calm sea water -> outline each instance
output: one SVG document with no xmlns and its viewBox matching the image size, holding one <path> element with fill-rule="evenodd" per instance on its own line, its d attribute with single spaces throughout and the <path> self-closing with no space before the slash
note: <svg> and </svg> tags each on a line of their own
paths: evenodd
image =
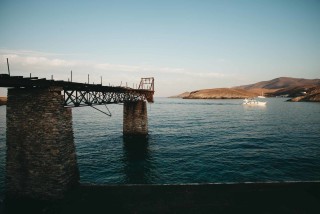
<svg viewBox="0 0 320 214">
<path fill-rule="evenodd" d="M 156 183 L 166 184 L 189 183 L 288 181 L 309 181 L 320 180 L 320 103 L 291 103 L 279 98 L 269 98 L 266 107 L 248 107 L 241 105 L 242 100 L 192 100 L 157 98 L 154 104 L 148 105 L 149 127 L 149 138 L 145 140 L 124 139 L 122 135 L 122 105 L 108 105 L 113 117 L 108 117 L 89 107 L 73 108 L 73 124 L 81 182 L 99 184 Z M 0 106 L 0 191 L 3 195 L 4 181 L 5 155 L 5 119 L 6 107 Z M 103 111 L 105 106 L 98 106 Z"/>
</svg>

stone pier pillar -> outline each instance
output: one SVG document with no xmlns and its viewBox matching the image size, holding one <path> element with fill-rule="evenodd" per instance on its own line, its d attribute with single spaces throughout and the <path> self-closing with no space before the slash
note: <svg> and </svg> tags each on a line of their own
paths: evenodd
<svg viewBox="0 0 320 214">
<path fill-rule="evenodd" d="M 126 102 L 124 103 L 123 114 L 123 134 L 126 136 L 147 136 L 148 134 L 148 123 L 147 110 L 147 106 L 145 101 L 137 101 L 133 102 Z"/>
<path fill-rule="evenodd" d="M 7 148 L 6 169 L 6 194 L 8 198 L 56 199 L 62 198 L 64 193 L 71 187 L 78 184 L 79 180 L 79 172 L 77 164 L 76 155 L 72 125 L 72 113 L 70 108 L 63 107 L 63 97 L 61 94 L 62 88 L 54 87 L 44 89 L 8 89 L 7 116 L 7 140 L 6 144 Z"/>
</svg>

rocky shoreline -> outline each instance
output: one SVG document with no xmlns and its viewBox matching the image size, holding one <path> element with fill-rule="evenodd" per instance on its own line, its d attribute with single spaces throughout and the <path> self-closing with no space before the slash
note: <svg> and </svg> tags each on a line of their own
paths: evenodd
<svg viewBox="0 0 320 214">
<path fill-rule="evenodd" d="M 288 101 L 295 102 L 320 102 L 320 86 L 316 87 L 314 87 L 309 89 L 306 93 L 305 95 L 296 97 L 293 98 L 288 100 Z"/>
</svg>

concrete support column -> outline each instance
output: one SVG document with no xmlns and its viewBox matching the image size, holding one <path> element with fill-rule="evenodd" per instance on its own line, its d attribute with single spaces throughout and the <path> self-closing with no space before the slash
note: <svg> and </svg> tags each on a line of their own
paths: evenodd
<svg viewBox="0 0 320 214">
<path fill-rule="evenodd" d="M 54 87 L 44 89 L 8 89 L 7 118 L 7 140 L 6 144 L 7 148 L 6 169 L 6 193 L 8 198 L 58 199 L 63 197 L 64 193 L 71 187 L 79 183 L 79 172 L 77 164 L 72 124 L 72 114 L 71 109 L 63 107 L 63 97 L 61 94 L 62 88 Z"/>
<path fill-rule="evenodd" d="M 124 103 L 123 114 L 123 134 L 126 136 L 131 136 L 129 135 L 136 136 L 147 136 L 148 134 L 148 123 L 147 110 L 147 106 L 145 101 L 136 101 L 134 102 L 126 102 Z"/>
</svg>

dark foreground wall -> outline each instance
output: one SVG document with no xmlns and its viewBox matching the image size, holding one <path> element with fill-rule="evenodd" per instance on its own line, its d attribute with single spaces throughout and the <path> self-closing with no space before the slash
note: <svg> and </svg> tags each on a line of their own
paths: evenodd
<svg viewBox="0 0 320 214">
<path fill-rule="evenodd" d="M 145 101 L 138 101 L 134 102 L 126 102 L 124 103 L 123 112 L 123 134 L 126 136 L 146 136 L 148 133 L 148 123 L 147 110 L 147 106 Z"/>
<path fill-rule="evenodd" d="M 190 185 L 122 185 L 96 186 L 82 185 L 73 191 L 69 192 L 64 200 L 53 202 L 25 201 L 7 201 L 3 204 L 2 212 L 7 213 L 82 213 L 88 214 L 93 213 L 176 213 L 255 213 L 279 213 L 283 214 L 288 213 L 320 213 L 320 182 L 299 182 L 297 183 L 266 183 L 234 184 L 212 184 Z"/>
<path fill-rule="evenodd" d="M 18 198 L 23 197 L 30 198 L 53 199 L 62 197 L 64 192 L 79 181 L 79 175 L 76 158 L 76 154 L 72 126 L 72 114 L 70 109 L 63 107 L 63 98 L 61 94 L 61 88 L 51 88 L 47 89 L 8 89 L 7 116 L 7 133 L 6 186 L 6 194 L 8 198 Z"/>
</svg>

